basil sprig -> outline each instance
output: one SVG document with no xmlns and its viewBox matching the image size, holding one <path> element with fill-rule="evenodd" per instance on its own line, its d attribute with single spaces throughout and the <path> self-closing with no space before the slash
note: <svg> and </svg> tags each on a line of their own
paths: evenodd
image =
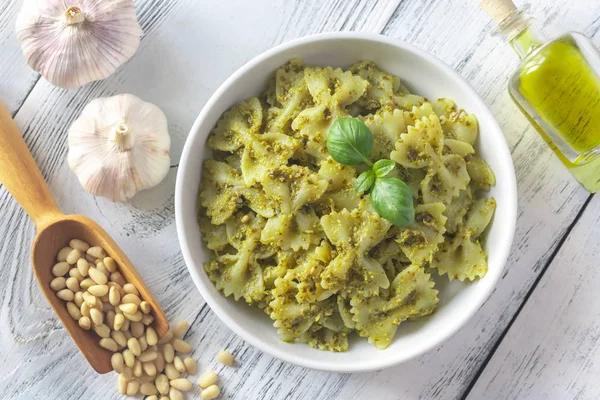
<svg viewBox="0 0 600 400">
<path fill-rule="evenodd" d="M 388 176 L 395 166 L 394 160 L 382 159 L 372 164 L 369 158 L 373 145 L 373 134 L 361 120 L 354 118 L 338 118 L 332 125 L 327 136 L 327 148 L 333 159 L 344 165 L 352 165 L 365 164 L 371 168 L 359 175 L 355 182 L 355 191 L 360 192 L 370 192 L 370 198 L 374 210 L 381 216 L 397 226 L 402 227 L 412 224 L 414 220 L 414 207 L 411 189 L 400 179 Z"/>
</svg>

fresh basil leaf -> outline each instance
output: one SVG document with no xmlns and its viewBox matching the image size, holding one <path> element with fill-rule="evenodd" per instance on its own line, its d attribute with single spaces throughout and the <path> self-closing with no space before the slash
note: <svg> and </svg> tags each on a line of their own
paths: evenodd
<svg viewBox="0 0 600 400">
<path fill-rule="evenodd" d="M 371 152 L 373 145 L 373 134 L 365 124 L 358 119 L 352 118 L 338 118 L 334 122 L 329 130 L 327 140 L 327 148 L 333 159 L 342 164 L 347 165 L 355 165 L 364 163 L 370 166 L 372 165 L 368 158 Z"/>
<path fill-rule="evenodd" d="M 372 168 L 375 174 L 378 178 L 380 178 L 384 177 L 392 171 L 395 166 L 395 162 L 391 160 L 387 159 L 382 159 L 380 160 L 379 160 L 374 164 Z"/>
<path fill-rule="evenodd" d="M 355 191 L 359 193 L 362 192 L 367 192 L 372 187 L 374 183 L 376 178 L 375 173 L 371 170 L 367 170 L 359 175 L 355 182 Z"/>
<path fill-rule="evenodd" d="M 411 190 L 404 182 L 399 179 L 391 177 L 377 178 L 370 195 L 371 203 L 375 211 L 381 216 L 400 228 L 414 223 L 414 207 L 412 194 Z"/>
</svg>

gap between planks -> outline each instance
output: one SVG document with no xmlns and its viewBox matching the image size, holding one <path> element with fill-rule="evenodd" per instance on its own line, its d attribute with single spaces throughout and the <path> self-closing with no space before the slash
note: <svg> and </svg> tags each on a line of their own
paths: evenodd
<svg viewBox="0 0 600 400">
<path fill-rule="evenodd" d="M 556 247 L 536 278 L 534 282 L 522 301 L 517 310 L 504 330 L 494 344 L 481 366 L 476 373 L 473 378 L 469 383 L 464 393 L 460 398 L 462 400 L 466 400 L 477 382 L 481 376 L 492 358 L 517 319 L 541 280 L 559 252 L 584 213 L 595 194 L 590 194 L 577 214 L 574 220 L 568 227 Z"/>
</svg>

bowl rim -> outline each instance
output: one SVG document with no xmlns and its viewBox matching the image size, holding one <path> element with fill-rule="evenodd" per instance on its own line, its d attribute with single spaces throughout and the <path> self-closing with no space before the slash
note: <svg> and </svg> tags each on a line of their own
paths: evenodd
<svg viewBox="0 0 600 400">
<path fill-rule="evenodd" d="M 332 372 L 364 372 L 378 370 L 400 364 L 415 358 L 438 346 L 459 331 L 485 302 L 493 291 L 509 257 L 516 227 L 517 211 L 517 184 L 511 154 L 507 145 L 494 150 L 503 153 L 500 158 L 508 160 L 505 166 L 508 170 L 506 186 L 510 193 L 506 196 L 507 208 L 502 224 L 507 224 L 509 234 L 503 242 L 499 243 L 496 250 L 501 264 L 494 276 L 488 273 L 490 281 L 487 292 L 471 304 L 469 308 L 465 308 L 455 324 L 449 329 L 438 335 L 426 345 L 416 349 L 368 362 L 360 360 L 356 363 L 341 364 L 327 361 L 298 358 L 259 340 L 249 333 L 236 321 L 214 300 L 205 283 L 196 270 L 184 229 L 184 220 L 182 203 L 185 190 L 181 183 L 184 178 L 186 164 L 191 152 L 192 144 L 199 133 L 199 127 L 223 93 L 251 68 L 280 53 L 296 46 L 324 41 L 346 39 L 378 42 L 391 45 L 412 53 L 439 68 L 451 76 L 466 94 L 474 99 L 482 109 L 477 115 L 485 119 L 504 137 L 501 129 L 493 115 L 483 100 L 471 86 L 454 70 L 444 62 L 431 54 L 411 44 L 379 34 L 354 32 L 328 32 L 310 35 L 285 42 L 254 57 L 239 68 L 219 86 L 202 108 L 185 141 L 176 178 L 175 195 L 175 205 L 176 227 L 180 246 L 187 269 L 204 300 L 226 326 L 246 342 L 263 352 L 288 363 L 311 369 Z"/>
</svg>

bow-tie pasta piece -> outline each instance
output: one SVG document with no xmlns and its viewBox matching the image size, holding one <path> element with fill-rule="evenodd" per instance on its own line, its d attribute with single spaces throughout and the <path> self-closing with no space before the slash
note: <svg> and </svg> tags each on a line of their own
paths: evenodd
<svg viewBox="0 0 600 400">
<path fill-rule="evenodd" d="M 265 175 L 277 168 L 288 164 L 288 161 L 300 146 L 300 142 L 296 139 L 285 134 L 273 132 L 267 132 L 254 138 L 251 142 L 245 145 L 241 159 L 241 167 L 242 175 L 247 186 L 251 186 L 258 182 L 263 182 Z"/>
<path fill-rule="evenodd" d="M 313 303 L 325 300 L 334 295 L 333 291 L 326 289 L 321 286 L 321 281 L 320 276 L 324 269 L 331 261 L 333 257 L 333 250 L 330 244 L 324 239 L 321 244 L 318 246 L 299 263 L 298 266 L 289 272 L 289 278 L 293 279 L 298 282 L 296 300 L 300 303 Z"/>
<path fill-rule="evenodd" d="M 322 231 L 319 219 L 316 215 L 314 210 L 306 210 L 300 209 L 294 214 L 279 214 L 271 218 L 269 218 L 261 234 L 261 242 L 287 250 L 291 249 L 295 251 L 300 251 L 300 249 L 308 250 L 311 245 L 318 244 L 322 236 Z"/>
<path fill-rule="evenodd" d="M 437 269 L 440 275 L 447 274 L 450 280 L 457 279 L 461 281 L 466 279 L 473 280 L 479 277 L 483 277 L 487 271 L 487 259 L 485 251 L 481 248 L 480 236 L 489 224 L 494 213 L 496 205 L 495 199 L 480 199 L 474 202 L 471 208 L 467 214 L 465 224 L 460 227 L 458 232 L 454 238 L 446 241 L 441 245 L 439 250 L 434 256 L 431 264 L 431 268 Z"/>
<path fill-rule="evenodd" d="M 459 140 L 473 145 L 477 137 L 478 129 L 478 122 L 476 117 L 472 114 L 468 114 L 463 109 L 458 109 L 454 101 L 446 98 L 435 100 L 432 105 L 435 112 L 439 117 L 446 138 Z"/>
<path fill-rule="evenodd" d="M 253 136 L 260 133 L 263 117 L 263 110 L 260 101 L 256 98 L 252 98 L 233 107 L 225 112 L 219 120 L 209 136 L 208 143 L 211 148 L 218 150 L 232 152 L 251 142 Z"/>
<path fill-rule="evenodd" d="M 400 139 L 395 142 L 395 150 L 391 152 L 390 158 L 399 164 L 407 168 L 422 168 L 429 165 L 433 156 L 442 154 L 443 144 L 443 134 L 438 117 L 434 114 L 416 121 L 414 126 L 408 126 L 407 133 L 400 135 Z"/>
<path fill-rule="evenodd" d="M 472 156 L 467 163 L 467 170 L 471 178 L 472 186 L 476 189 L 488 190 L 495 185 L 496 181 L 495 175 L 485 160 L 475 156 Z"/>
<path fill-rule="evenodd" d="M 376 112 L 381 109 L 391 110 L 395 109 L 394 96 L 399 93 L 401 86 L 400 79 L 379 69 L 372 61 L 364 60 L 352 65 L 349 70 L 354 74 L 359 76 L 366 80 L 369 84 L 366 91 L 362 97 L 358 99 L 352 104 L 353 110 L 352 115 L 364 115 Z"/>
<path fill-rule="evenodd" d="M 415 223 L 402 231 L 397 240 L 403 253 L 408 257 L 413 264 L 422 266 L 427 262 L 431 261 L 433 254 L 438 250 L 438 245 L 444 241 L 445 225 L 447 219 L 443 214 L 446 208 L 443 203 L 431 203 L 429 204 L 420 205 L 415 208 Z"/>
<path fill-rule="evenodd" d="M 446 231 L 449 233 L 456 233 L 460 226 L 464 225 L 464 218 L 472 204 L 473 200 L 472 192 L 470 188 L 460 191 L 459 195 L 450 202 L 446 207 L 445 214 L 447 218 L 446 225 Z"/>
<path fill-rule="evenodd" d="M 376 161 L 380 159 L 390 157 L 390 149 L 393 148 L 400 134 L 408 131 L 405 122 L 404 111 L 396 109 L 391 112 L 386 110 L 380 113 L 367 116 L 363 121 L 373 134 L 374 143 L 370 157 L 371 161 Z"/>
<path fill-rule="evenodd" d="M 448 205 L 455 198 L 459 196 L 460 192 L 466 189 L 470 181 L 470 177 L 467 171 L 465 160 L 461 157 L 453 154 L 449 154 L 441 157 L 432 157 L 428 172 L 421 184 L 421 189 L 424 203 L 429 203 L 440 202 Z"/>
<path fill-rule="evenodd" d="M 320 178 L 318 174 L 303 166 L 295 165 L 289 166 L 282 166 L 267 173 L 263 182 L 263 188 L 266 195 L 277 205 L 277 209 L 282 213 L 289 214 L 293 214 L 302 207 L 320 199 L 327 189 L 328 185 L 328 181 Z"/>
<path fill-rule="evenodd" d="M 430 278 L 430 274 L 425 273 L 423 269 L 416 265 L 412 265 L 401 271 L 391 285 L 391 297 L 387 299 L 382 297 L 360 298 L 351 299 L 353 318 L 360 336 L 365 337 L 379 349 L 386 349 L 390 344 L 400 323 L 410 318 L 415 318 L 431 314 L 436 308 L 438 302 L 437 291 L 434 287 L 434 283 Z"/>
</svg>

